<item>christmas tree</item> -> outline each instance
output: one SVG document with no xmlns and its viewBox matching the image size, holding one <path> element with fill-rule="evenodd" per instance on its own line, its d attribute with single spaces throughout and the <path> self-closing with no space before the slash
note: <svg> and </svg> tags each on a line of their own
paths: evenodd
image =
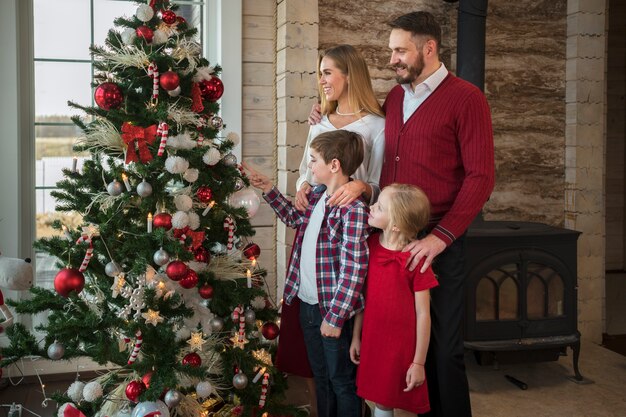
<svg viewBox="0 0 626 417">
<path fill-rule="evenodd" d="M 231 151 L 239 139 L 235 133 L 225 134 L 218 103 L 224 88 L 219 76 L 221 69 L 200 56 L 201 49 L 195 38 L 197 33 L 167 0 L 155 0 L 139 5 L 135 16 L 117 18 L 103 46 L 91 46 L 96 71 L 92 85 L 96 107 L 68 103 L 85 114 L 72 120 L 83 132 L 73 149 L 91 154 L 79 172 L 75 166 L 66 170 L 53 195 L 58 201 L 57 212 L 80 212 L 84 223 L 76 231 L 57 221 L 53 226 L 63 233 L 36 241 L 36 248 L 58 258 L 59 271 L 54 280 L 54 291 L 34 286 L 29 300 L 8 302 L 20 315 L 46 312 L 48 320 L 32 333 L 20 323 L 6 329 L 11 344 L 2 350 L 2 367 L 11 364 L 26 356 L 37 355 L 59 361 L 86 356 L 109 368 L 105 374 L 87 384 L 77 381 L 53 397 L 59 405 L 59 416 L 147 417 L 156 416 L 296 415 L 302 411 L 282 404 L 286 379 L 272 366 L 273 340 L 278 336 L 277 311 L 266 290 L 264 272 L 257 263 L 260 247 L 244 239 L 255 234 L 249 220 L 259 207 L 259 198 L 251 189 Z"/>
</svg>

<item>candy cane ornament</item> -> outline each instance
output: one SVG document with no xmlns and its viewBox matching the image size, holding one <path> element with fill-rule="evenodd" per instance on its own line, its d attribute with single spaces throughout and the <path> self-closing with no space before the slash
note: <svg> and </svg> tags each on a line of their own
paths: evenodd
<svg viewBox="0 0 626 417">
<path fill-rule="evenodd" d="M 87 251 L 79 269 L 79 272 L 84 272 L 87 268 L 91 258 L 92 258 L 94 249 L 91 237 L 88 235 L 83 234 L 82 236 L 77 239 L 76 244 L 79 244 L 85 242 L 89 244 Z"/>
<path fill-rule="evenodd" d="M 153 62 L 149 65 L 148 70 L 148 76 L 152 77 L 153 79 L 153 86 L 152 97 L 153 101 L 158 99 L 159 89 L 159 74 L 157 64 Z"/>
<path fill-rule="evenodd" d="M 227 216 L 224 220 L 224 229 L 228 231 L 227 250 L 230 250 L 229 251 L 233 249 L 234 241 L 234 223 L 233 219 L 229 216 Z"/>
<path fill-rule="evenodd" d="M 268 392 L 269 380 L 269 373 L 266 372 L 263 376 L 263 380 L 262 385 L 260 398 L 259 403 L 259 408 L 263 408 L 266 402 L 267 392 Z"/>
<path fill-rule="evenodd" d="M 141 346 L 143 342 L 142 333 L 140 330 L 137 330 L 136 335 L 136 339 L 134 347 L 130 357 L 128 360 L 128 365 L 130 365 L 135 362 L 141 349 Z"/>
<path fill-rule="evenodd" d="M 157 155 L 160 156 L 164 155 L 165 147 L 167 142 L 169 130 L 169 127 L 167 123 L 163 122 L 162 122 L 158 125 L 157 132 L 157 136 L 160 136 L 161 138 Z"/>
</svg>

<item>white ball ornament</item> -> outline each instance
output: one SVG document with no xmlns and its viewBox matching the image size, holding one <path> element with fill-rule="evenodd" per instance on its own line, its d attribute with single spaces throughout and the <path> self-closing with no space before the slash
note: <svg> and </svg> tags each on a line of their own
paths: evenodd
<svg viewBox="0 0 626 417">
<path fill-rule="evenodd" d="M 219 162 L 221 158 L 221 154 L 220 153 L 216 148 L 210 147 L 208 151 L 203 155 L 203 162 L 208 165 L 210 166 L 214 166 L 215 165 Z"/>
<path fill-rule="evenodd" d="M 88 383 L 84 386 L 83 393 L 83 398 L 89 402 L 93 402 L 101 398 L 103 394 L 103 390 L 101 384 L 97 381 L 93 381 Z"/>
<path fill-rule="evenodd" d="M 260 310 L 266 307 L 266 301 L 264 297 L 258 296 L 251 301 L 251 306 L 256 309 L 259 310 Z"/>
<path fill-rule="evenodd" d="M 158 29 L 157 29 L 153 31 L 153 37 L 152 44 L 155 45 L 160 45 L 166 43 L 168 40 L 168 35 L 165 31 Z M 178 86 L 179 91 L 180 93 L 180 89 Z"/>
<path fill-rule="evenodd" d="M 80 402 L 83 398 L 83 392 L 85 385 L 85 383 L 80 381 L 74 381 L 68 388 L 67 393 L 69 398 L 76 403 Z"/>
<path fill-rule="evenodd" d="M 64 355 L 65 351 L 65 348 L 63 344 L 55 340 L 52 344 L 48 346 L 47 350 L 47 354 L 49 358 L 53 360 L 57 360 L 61 359 Z"/>
<path fill-rule="evenodd" d="M 136 38 L 136 30 L 132 28 L 127 28 L 121 33 L 121 37 L 124 44 L 129 45 L 133 44 L 133 43 Z"/>
<path fill-rule="evenodd" d="M 153 402 L 151 401 L 146 401 L 138 403 L 134 408 L 131 417 L 144 417 L 151 413 L 155 413 L 152 415 L 157 415 L 160 417 L 170 417 L 170 413 L 168 407 L 164 402 L 158 400 Z"/>
<path fill-rule="evenodd" d="M 147 197 L 151 195 L 153 190 L 151 184 L 150 184 L 144 180 L 137 186 L 137 192 L 139 196 L 143 198 Z"/>
<path fill-rule="evenodd" d="M 198 179 L 199 175 L 199 170 L 195 168 L 189 168 L 183 175 L 183 177 L 186 181 L 190 183 L 194 183 Z"/>
<path fill-rule="evenodd" d="M 202 381 L 197 384 L 196 388 L 196 392 L 199 398 L 205 398 L 209 396 L 212 393 L 213 389 L 212 384 L 208 381 Z"/>
<path fill-rule="evenodd" d="M 245 188 L 232 194 L 229 198 L 229 204 L 234 207 L 239 208 L 246 208 L 249 217 L 253 217 L 258 211 L 260 204 L 260 198 L 253 189 L 249 188 Z"/>
<path fill-rule="evenodd" d="M 189 212 L 188 215 L 189 223 L 188 227 L 192 230 L 196 230 L 200 227 L 201 221 L 200 223 L 200 218 L 198 214 L 194 212 Z"/>
<path fill-rule="evenodd" d="M 149 5 L 145 4 L 139 6 L 136 12 L 136 17 L 141 21 L 145 23 L 146 22 L 150 21 L 154 16 L 154 10 Z"/>
<path fill-rule="evenodd" d="M 175 156 L 169 156 L 165 162 L 165 166 L 168 172 L 175 174 L 181 174 L 185 172 L 189 167 L 189 162 L 185 159 L 181 157 Z"/>
<path fill-rule="evenodd" d="M 172 97 L 176 97 L 180 95 L 181 91 L 180 85 L 173 90 L 168 90 L 167 93 Z"/>
<path fill-rule="evenodd" d="M 182 211 L 177 211 L 172 217 L 172 224 L 173 228 L 178 229 L 183 229 L 189 225 L 189 217 L 187 213 Z"/>
<path fill-rule="evenodd" d="M 240 143 L 240 138 L 238 134 L 234 132 L 229 132 L 226 137 L 227 140 L 230 141 L 236 146 Z"/>
<path fill-rule="evenodd" d="M 193 201 L 191 197 L 187 195 L 183 194 L 179 194 L 174 197 L 174 203 L 177 209 L 181 211 L 188 211 L 192 208 L 193 204 Z"/>
<path fill-rule="evenodd" d="M 244 389 L 247 385 L 248 384 L 248 380 L 247 376 L 243 373 L 239 373 L 233 376 L 233 386 L 237 389 Z"/>
<path fill-rule="evenodd" d="M 121 272 L 121 268 L 120 267 L 116 262 L 112 261 L 111 261 L 105 265 L 105 274 L 110 277 L 115 277 Z"/>
</svg>

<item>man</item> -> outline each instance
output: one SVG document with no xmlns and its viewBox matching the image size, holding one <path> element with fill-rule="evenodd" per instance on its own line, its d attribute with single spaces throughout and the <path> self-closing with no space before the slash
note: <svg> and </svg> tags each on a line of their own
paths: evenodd
<svg viewBox="0 0 626 417">
<path fill-rule="evenodd" d="M 423 272 L 431 263 L 440 285 L 431 291 L 431 340 L 426 363 L 426 370 L 432 411 L 429 415 L 440 417 L 461 417 L 472 416 L 467 379 L 465 372 L 462 327 L 464 304 L 464 235 L 467 228 L 486 202 L 494 186 L 494 162 L 493 139 L 489 107 L 483 93 L 471 84 L 452 75 L 440 61 L 441 28 L 429 12 L 413 12 L 399 17 L 390 22 L 391 30 L 389 44 L 391 51 L 390 65 L 395 70 L 398 83 L 389 93 L 383 106 L 386 114 L 385 135 L 385 156 L 380 182 L 381 188 L 394 182 L 414 184 L 423 189 L 431 201 L 432 215 L 429 225 L 422 238 L 405 247 L 414 255 L 407 266 L 412 270 L 420 264 Z"/>
</svg>

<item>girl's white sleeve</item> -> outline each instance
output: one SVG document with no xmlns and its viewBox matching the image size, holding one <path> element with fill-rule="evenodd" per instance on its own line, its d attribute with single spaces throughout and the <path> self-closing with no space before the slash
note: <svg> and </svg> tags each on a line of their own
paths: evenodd
<svg viewBox="0 0 626 417">
<path fill-rule="evenodd" d="M 302 159 L 300 164 L 299 171 L 299 177 L 296 182 L 296 192 L 300 190 L 304 182 L 307 182 L 313 186 L 311 173 L 308 167 L 309 157 L 309 146 L 312 140 L 313 131 L 313 127 L 310 127 L 306 142 Z"/>
<path fill-rule="evenodd" d="M 372 146 L 368 168 L 368 175 L 367 182 L 372 188 L 372 192 L 370 201 L 370 205 L 375 203 L 380 193 L 380 187 L 379 185 L 383 162 L 384 160 L 385 140 L 384 119 L 382 125 L 378 130 L 378 128 L 372 132 Z"/>
</svg>

